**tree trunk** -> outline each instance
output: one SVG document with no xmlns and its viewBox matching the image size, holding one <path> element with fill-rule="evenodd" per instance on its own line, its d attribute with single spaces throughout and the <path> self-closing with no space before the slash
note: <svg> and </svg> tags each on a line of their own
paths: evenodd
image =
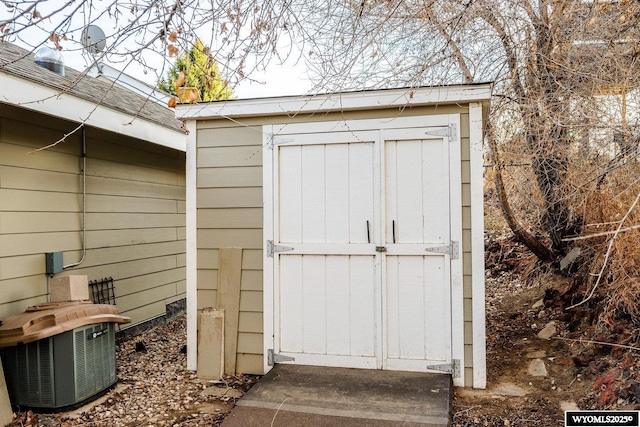
<svg viewBox="0 0 640 427">
<path fill-rule="evenodd" d="M 565 162 L 553 156 L 537 155 L 532 160 L 532 164 L 537 180 L 537 184 L 544 200 L 544 208 L 545 206 L 544 218 L 552 244 L 552 248 L 554 252 L 560 255 L 564 255 L 566 243 L 561 240 L 566 237 L 569 226 L 569 211 L 563 200 L 564 196 L 562 189 L 565 181 L 564 174 L 566 168 Z"/>
</svg>

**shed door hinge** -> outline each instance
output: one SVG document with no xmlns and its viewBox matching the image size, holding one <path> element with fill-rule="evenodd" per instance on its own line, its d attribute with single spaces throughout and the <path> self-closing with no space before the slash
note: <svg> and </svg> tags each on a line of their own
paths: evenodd
<svg viewBox="0 0 640 427">
<path fill-rule="evenodd" d="M 277 363 L 295 361 L 295 357 L 286 356 L 275 353 L 273 349 L 268 349 L 268 366 L 273 366 Z"/>
<path fill-rule="evenodd" d="M 295 249 L 292 247 L 283 246 L 279 245 L 275 245 L 272 240 L 267 240 L 267 256 L 269 257 L 273 257 L 274 253 L 281 252 L 291 251 Z"/>
<path fill-rule="evenodd" d="M 452 241 L 449 245 L 435 246 L 426 248 L 427 253 L 428 252 L 446 254 L 450 255 L 450 259 L 459 259 L 459 241 Z"/>
<path fill-rule="evenodd" d="M 449 131 L 448 135 L 449 141 L 453 141 L 457 140 L 457 128 L 456 124 L 449 124 Z"/>
<path fill-rule="evenodd" d="M 457 126 L 454 124 L 449 124 L 447 127 L 439 128 L 425 132 L 426 135 L 431 136 L 439 136 L 448 138 L 449 141 L 453 141 L 457 139 Z"/>
<path fill-rule="evenodd" d="M 461 378 L 461 365 L 459 359 L 455 359 L 450 363 L 446 364 L 430 365 L 427 366 L 427 369 L 447 373 L 451 373 L 453 378 Z"/>
</svg>

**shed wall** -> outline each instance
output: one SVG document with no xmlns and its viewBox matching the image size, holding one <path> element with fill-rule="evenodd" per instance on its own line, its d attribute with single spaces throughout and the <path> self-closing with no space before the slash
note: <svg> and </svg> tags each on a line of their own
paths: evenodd
<svg viewBox="0 0 640 427">
<path fill-rule="evenodd" d="M 86 274 L 90 280 L 113 277 L 118 308 L 121 313 L 131 317 L 134 324 L 165 314 L 166 305 L 185 298 L 185 153 L 89 127 L 86 131 L 86 259 L 79 266 L 65 270 L 61 275 Z M 79 131 L 68 136 L 65 141 L 51 148 L 32 154 L 28 152 L 59 140 L 76 128 L 77 124 L 6 106 L 0 106 L 0 318 L 17 313 L 30 306 L 47 301 L 48 279 L 45 273 L 45 252 L 64 251 L 64 265 L 77 262 L 82 257 L 82 139 Z"/>
<path fill-rule="evenodd" d="M 262 125 L 289 122 L 329 121 L 457 113 L 461 114 L 462 174 L 463 251 L 465 342 L 465 377 L 468 386 L 473 385 L 473 350 L 471 300 L 471 212 L 470 179 L 469 122 L 468 108 L 460 106 L 440 106 L 405 109 L 401 111 L 396 109 L 324 114 L 313 116 L 250 118 L 231 121 L 225 120 L 201 120 L 197 122 L 196 174 L 197 238 L 198 311 L 205 307 L 216 307 L 217 302 L 218 254 L 221 247 L 238 247 L 243 249 L 236 372 L 252 374 L 263 374 L 262 257 L 263 238 L 262 233 L 263 204 L 262 195 Z"/>
</svg>

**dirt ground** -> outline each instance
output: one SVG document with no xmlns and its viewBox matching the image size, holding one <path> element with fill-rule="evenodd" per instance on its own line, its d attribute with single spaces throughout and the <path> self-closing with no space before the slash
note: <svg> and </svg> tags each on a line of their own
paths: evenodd
<svg viewBox="0 0 640 427">
<path fill-rule="evenodd" d="M 640 409 L 640 348 L 634 347 L 639 340 L 640 330 L 628 319 L 611 319 L 607 322 L 598 321 L 597 305 L 570 311 L 565 308 L 575 302 L 574 281 L 570 278 L 542 271 L 531 254 L 513 240 L 495 209 L 488 205 L 486 218 L 485 261 L 487 344 L 487 390 L 455 389 L 452 426 L 564 426 L 564 410 L 591 410 Z M 555 330 L 549 339 L 542 339 L 537 336 L 551 321 Z M 543 362 L 547 375 L 533 375 L 529 370 L 531 364 L 539 368 Z"/>
<path fill-rule="evenodd" d="M 543 306 L 533 308 L 543 297 L 546 287 L 560 285 L 535 283 L 527 285 L 519 276 L 505 273 L 496 278 L 486 278 L 487 302 L 487 390 L 456 389 L 454 399 L 453 426 L 560 426 L 564 424 L 564 409 L 589 408 L 592 385 L 573 361 L 574 355 L 579 353 L 583 344 L 559 339 L 557 335 L 549 339 L 539 339 L 536 334 L 548 323 L 553 320 L 555 312 Z M 548 374 L 543 376 L 533 376 L 529 371 L 529 365 L 535 360 L 543 362 Z M 563 326 L 556 320 L 557 329 Z"/>
</svg>

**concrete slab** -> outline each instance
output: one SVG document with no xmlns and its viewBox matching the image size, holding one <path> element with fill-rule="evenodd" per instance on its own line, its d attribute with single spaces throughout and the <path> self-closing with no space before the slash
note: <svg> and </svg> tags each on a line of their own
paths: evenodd
<svg viewBox="0 0 640 427">
<path fill-rule="evenodd" d="M 440 374 L 335 368 L 278 364 L 244 396 L 223 422 L 222 427 L 279 426 L 365 426 L 380 427 L 384 426 L 405 427 L 448 426 L 450 422 L 452 388 L 450 375 Z"/>
</svg>

